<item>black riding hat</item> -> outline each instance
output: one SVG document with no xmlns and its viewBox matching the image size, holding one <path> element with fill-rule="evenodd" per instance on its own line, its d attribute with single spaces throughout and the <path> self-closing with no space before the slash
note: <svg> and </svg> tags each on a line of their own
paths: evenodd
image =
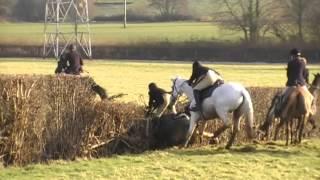
<svg viewBox="0 0 320 180">
<path fill-rule="evenodd" d="M 199 61 L 194 61 L 193 63 L 193 67 L 199 67 L 201 65 Z"/>
<path fill-rule="evenodd" d="M 148 87 L 150 88 L 148 89 L 152 89 L 157 88 L 157 86 L 154 82 L 150 82 L 152 83 L 149 83 Z"/>
<path fill-rule="evenodd" d="M 76 50 L 76 46 L 74 44 L 70 44 L 68 47 L 68 49 L 72 51 Z"/>
<path fill-rule="evenodd" d="M 290 55 L 300 56 L 301 55 L 301 51 L 299 49 L 295 48 L 290 51 Z"/>
</svg>

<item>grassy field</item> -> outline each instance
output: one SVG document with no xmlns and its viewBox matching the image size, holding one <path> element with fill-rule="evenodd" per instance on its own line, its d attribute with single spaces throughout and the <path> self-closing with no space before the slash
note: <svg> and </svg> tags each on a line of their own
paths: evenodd
<svg viewBox="0 0 320 180">
<path fill-rule="evenodd" d="M 140 96 L 142 96 L 145 101 L 147 98 L 147 85 L 151 82 L 156 82 L 159 86 L 164 88 L 169 91 L 171 86 L 170 78 L 174 77 L 178 75 L 188 79 L 191 74 L 191 62 L 182 62 L 174 61 L 166 63 L 167 62 L 153 61 L 139 61 L 109 60 L 105 61 L 99 60 L 86 60 L 84 68 L 96 81 L 108 90 L 109 94 L 113 94 L 124 93 L 129 95 L 124 97 L 123 101 L 140 101 Z M 280 87 L 284 85 L 286 80 L 285 73 L 285 64 L 279 64 L 274 65 L 266 64 L 260 64 L 256 65 L 252 64 L 208 64 L 208 66 L 213 68 L 220 72 L 226 81 L 240 82 L 246 86 L 257 86 Z M 9 74 L 53 74 L 56 64 L 56 60 L 23 59 L 16 59 L 0 58 L 0 73 Z M 320 72 L 320 66 L 316 65 L 310 65 L 311 73 Z"/>
<path fill-rule="evenodd" d="M 229 40 L 236 41 L 241 37 L 242 33 L 227 30 L 211 23 L 183 22 L 174 22 L 172 23 L 150 23 L 128 24 L 128 28 L 124 29 L 122 23 L 102 24 L 92 24 L 91 27 L 93 45 L 120 45 L 127 44 L 167 42 L 175 43 L 176 42 L 197 41 L 201 40 L 210 41 L 214 40 L 219 41 Z M 12 44 L 19 45 L 23 42 L 23 45 L 42 45 L 44 37 L 43 35 L 44 27 L 43 23 L 0 23 L 0 44 L 4 45 L 8 45 Z M 74 30 L 71 26 L 67 27 L 63 30 L 72 32 Z"/>
<path fill-rule="evenodd" d="M 89 160 L 77 160 L 73 162 L 61 161 L 55 161 L 47 165 L 31 165 L 21 168 L 17 167 L 3 168 L 0 167 L 0 179 L 309 179 L 320 179 L 320 139 L 314 139 L 312 140 L 305 140 L 303 144 L 289 147 L 283 146 L 283 141 L 281 144 L 263 145 L 249 145 L 236 147 L 232 150 L 226 150 L 222 148 L 209 146 L 200 148 L 196 148 L 180 149 L 174 148 L 162 151 L 152 151 L 139 155 L 132 155 L 114 156 L 110 158 L 105 158 Z"/>
</svg>

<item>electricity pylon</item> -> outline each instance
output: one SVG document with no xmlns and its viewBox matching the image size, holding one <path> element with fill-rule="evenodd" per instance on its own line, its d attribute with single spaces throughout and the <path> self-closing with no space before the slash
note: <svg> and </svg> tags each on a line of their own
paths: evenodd
<svg viewBox="0 0 320 180">
<path fill-rule="evenodd" d="M 75 44 L 87 57 L 91 58 L 92 56 L 90 30 L 90 25 L 88 5 L 88 0 L 46 0 L 45 12 L 44 31 L 44 36 L 43 57 L 47 57 L 51 55 L 58 59 L 65 50 L 70 44 Z"/>
</svg>

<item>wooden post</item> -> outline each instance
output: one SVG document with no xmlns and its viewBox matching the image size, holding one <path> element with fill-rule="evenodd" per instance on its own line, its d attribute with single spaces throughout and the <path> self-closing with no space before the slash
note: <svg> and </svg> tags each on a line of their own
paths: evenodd
<svg viewBox="0 0 320 180">
<path fill-rule="evenodd" d="M 126 28 L 127 24 L 127 0 L 124 0 L 124 28 Z"/>
</svg>

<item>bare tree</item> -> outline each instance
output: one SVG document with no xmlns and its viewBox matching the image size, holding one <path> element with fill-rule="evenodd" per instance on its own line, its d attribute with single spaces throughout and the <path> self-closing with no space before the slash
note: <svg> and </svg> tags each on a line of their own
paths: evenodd
<svg viewBox="0 0 320 180">
<path fill-rule="evenodd" d="M 297 27 L 297 35 L 296 33 L 297 38 L 299 41 L 303 41 L 304 40 L 304 36 L 303 29 L 306 19 L 308 13 L 313 4 L 314 4 L 315 0 L 282 0 L 285 5 L 287 9 L 288 17 L 292 20 L 295 27 Z"/>
<path fill-rule="evenodd" d="M 295 41 L 302 42 L 308 40 L 306 37 L 307 33 L 310 33 L 310 28 L 312 24 L 311 21 L 316 22 L 316 15 L 319 8 L 319 0 L 279 0 L 279 12 L 280 14 L 277 19 L 273 22 L 272 27 L 272 31 L 277 37 L 283 41 Z"/>
<path fill-rule="evenodd" d="M 11 0 L 0 0 L 0 18 L 5 18 L 9 16 L 11 12 L 11 6 L 12 6 L 14 2 Z"/>
<path fill-rule="evenodd" d="M 320 8 L 320 1 L 314 1 L 314 3 L 308 11 L 308 14 L 306 20 L 307 20 L 306 24 L 308 34 L 309 33 L 311 40 L 311 41 L 315 42 L 320 43 Z"/>
<path fill-rule="evenodd" d="M 36 21 L 43 20 L 44 14 L 45 0 L 17 0 L 17 1 L 14 6 L 13 11 L 13 15 L 16 19 L 26 21 Z"/>
<path fill-rule="evenodd" d="M 220 22 L 232 28 L 241 30 L 243 32 L 245 41 L 253 43 L 258 42 L 262 34 L 267 30 L 272 18 L 274 18 L 274 12 L 276 8 L 275 6 L 276 1 L 272 0 L 221 0 L 220 2 L 222 6 L 222 11 L 219 12 L 220 16 L 219 15 Z"/>
<path fill-rule="evenodd" d="M 181 13 L 186 11 L 188 4 L 188 0 L 148 0 L 149 2 L 149 6 L 154 8 L 158 10 L 160 14 L 161 17 L 163 17 L 168 20 L 172 17 L 173 17 Z"/>
</svg>

